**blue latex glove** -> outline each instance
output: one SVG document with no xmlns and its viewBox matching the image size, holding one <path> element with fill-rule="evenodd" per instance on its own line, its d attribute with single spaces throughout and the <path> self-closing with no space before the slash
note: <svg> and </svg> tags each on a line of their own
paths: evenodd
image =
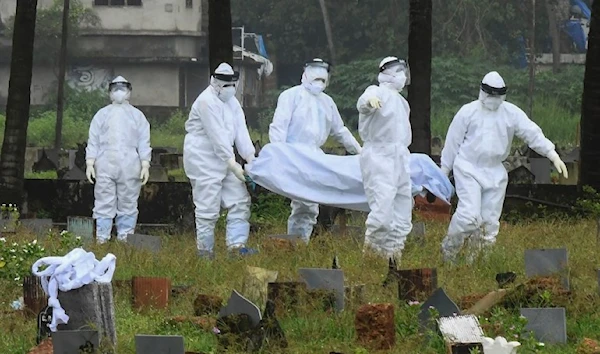
<svg viewBox="0 0 600 354">
<path fill-rule="evenodd" d="M 248 176 L 246 174 L 245 178 L 246 182 L 250 187 L 253 190 L 251 191 L 255 191 L 256 187 L 256 183 Z"/>
</svg>

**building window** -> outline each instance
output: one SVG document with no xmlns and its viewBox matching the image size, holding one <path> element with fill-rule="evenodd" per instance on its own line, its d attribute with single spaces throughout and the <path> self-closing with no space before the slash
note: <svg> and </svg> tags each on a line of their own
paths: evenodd
<svg viewBox="0 0 600 354">
<path fill-rule="evenodd" d="M 142 0 L 94 0 L 94 6 L 126 6 L 124 5 L 131 6 L 142 6 Z"/>
<path fill-rule="evenodd" d="M 186 0 L 186 8 L 193 8 L 193 0 Z"/>
</svg>

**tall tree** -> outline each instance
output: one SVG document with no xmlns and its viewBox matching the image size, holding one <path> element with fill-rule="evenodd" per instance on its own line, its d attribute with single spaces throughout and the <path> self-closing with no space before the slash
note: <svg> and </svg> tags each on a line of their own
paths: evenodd
<svg viewBox="0 0 600 354">
<path fill-rule="evenodd" d="M 232 31 L 231 4 L 231 0 L 208 0 L 208 21 L 209 49 L 209 62 L 211 73 L 215 70 L 220 63 L 226 62 L 233 66 L 233 46 Z"/>
<path fill-rule="evenodd" d="M 6 111 L 6 119 L 4 137 L 0 158 L 0 202 L 21 204 L 24 187 L 24 169 L 28 122 L 29 120 L 33 57 L 36 17 L 37 0 L 17 0 L 16 6 L 15 23 L 13 35 L 9 86 Z"/>
<path fill-rule="evenodd" d="M 579 182 L 581 186 L 588 185 L 600 192 L 600 144 L 598 143 L 600 140 L 600 1 L 596 0 L 592 3 L 590 28 L 589 30 L 585 69 L 583 97 L 582 102 L 581 135 L 581 148 L 580 161 L 581 171 Z"/>
<path fill-rule="evenodd" d="M 410 0 L 410 11 L 408 47 L 409 56 L 408 60 L 411 73 L 411 82 L 408 88 L 408 98 L 411 108 L 410 120 L 413 132 L 412 143 L 409 150 L 414 153 L 420 153 L 431 154 L 431 133 L 430 124 L 431 102 L 431 72 L 432 50 L 432 0 Z"/>
</svg>

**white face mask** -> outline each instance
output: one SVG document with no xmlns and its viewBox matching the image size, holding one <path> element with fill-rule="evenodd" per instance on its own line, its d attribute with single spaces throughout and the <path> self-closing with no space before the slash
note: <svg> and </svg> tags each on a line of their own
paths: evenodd
<svg viewBox="0 0 600 354">
<path fill-rule="evenodd" d="M 401 72 L 394 75 L 392 81 L 392 86 L 398 91 L 402 91 L 405 86 L 405 84 L 407 80 L 407 78 L 404 72 Z"/>
<path fill-rule="evenodd" d="M 113 103 L 117 104 L 121 104 L 125 102 L 129 97 L 129 92 L 122 90 L 115 90 L 117 91 L 111 92 L 110 97 Z"/>
<path fill-rule="evenodd" d="M 480 91 L 480 95 L 479 100 L 481 101 L 482 105 L 484 108 L 492 111 L 496 111 L 505 100 L 506 95 L 500 96 L 491 96 L 486 93 L 482 91 Z"/>
<path fill-rule="evenodd" d="M 219 92 L 218 96 L 221 101 L 226 102 L 230 99 L 235 96 L 236 90 L 235 86 L 230 86 L 226 87 L 222 87 Z"/>
<path fill-rule="evenodd" d="M 319 94 L 319 93 L 323 92 L 326 86 L 324 82 L 315 80 L 315 81 L 310 82 L 306 87 L 308 91 L 315 95 Z"/>
</svg>

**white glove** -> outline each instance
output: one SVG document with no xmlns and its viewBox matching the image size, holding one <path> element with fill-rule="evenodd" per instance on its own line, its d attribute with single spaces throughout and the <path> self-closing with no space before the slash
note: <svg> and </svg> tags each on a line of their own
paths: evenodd
<svg viewBox="0 0 600 354">
<path fill-rule="evenodd" d="M 231 159 L 227 161 L 228 168 L 237 178 L 243 182 L 246 182 L 244 171 L 241 165 L 235 161 L 235 158 L 231 158 Z"/>
<path fill-rule="evenodd" d="M 368 103 L 372 108 L 379 109 L 382 107 L 381 102 L 378 97 L 375 97 L 368 99 Z"/>
<path fill-rule="evenodd" d="M 564 178 L 568 178 L 568 172 L 566 166 L 559 156 L 556 152 L 557 151 L 553 151 L 549 154 L 548 158 L 554 165 L 556 169 L 559 174 L 563 174 Z"/>
<path fill-rule="evenodd" d="M 144 185 L 147 183 L 149 176 L 149 169 L 150 165 L 149 161 L 147 161 L 143 160 L 142 162 L 141 160 L 141 171 L 140 178 L 142 181 L 142 185 Z"/>
<path fill-rule="evenodd" d="M 256 158 L 254 154 L 251 155 L 250 155 L 246 158 L 245 159 L 245 160 L 247 164 L 251 164 L 255 159 Z"/>
<path fill-rule="evenodd" d="M 445 176 L 448 177 L 450 173 L 450 170 L 442 166 L 441 169 Z"/>
<path fill-rule="evenodd" d="M 95 159 L 89 159 L 87 160 L 86 161 L 86 176 L 88 180 L 91 184 L 94 184 L 94 182 L 91 178 L 96 179 L 94 166 L 95 162 Z"/>
</svg>

